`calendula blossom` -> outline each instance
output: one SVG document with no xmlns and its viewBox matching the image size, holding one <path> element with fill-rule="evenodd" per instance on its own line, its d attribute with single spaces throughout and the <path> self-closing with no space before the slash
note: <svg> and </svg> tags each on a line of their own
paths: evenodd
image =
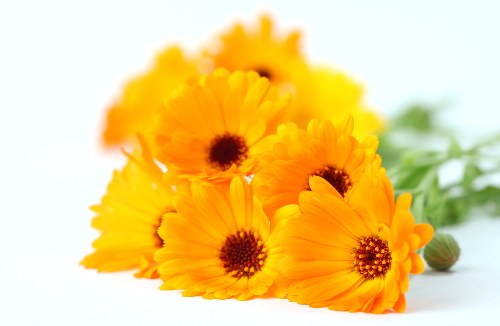
<svg viewBox="0 0 500 326">
<path fill-rule="evenodd" d="M 277 30 L 273 21 L 269 15 L 260 15 L 258 26 L 252 25 L 243 25 L 239 23 L 234 24 L 229 30 L 221 35 L 207 52 L 209 58 L 213 63 L 214 67 L 223 67 L 230 71 L 243 70 L 254 70 L 260 75 L 269 79 L 276 85 L 289 91 L 293 90 L 293 81 L 295 77 L 301 70 L 306 69 L 306 63 L 301 46 L 301 36 L 299 30 L 294 30 L 284 33 Z"/>
<path fill-rule="evenodd" d="M 91 208 L 95 214 L 91 225 L 101 233 L 93 244 L 94 251 L 80 262 L 83 266 L 105 272 L 135 269 L 137 277 L 161 278 L 163 290 L 182 290 L 183 296 L 200 296 L 207 299 L 251 299 L 257 297 L 276 297 L 311 306 L 343 311 L 379 313 L 406 310 L 405 294 L 409 287 L 409 274 L 423 273 L 424 265 L 417 251 L 429 242 L 435 232 L 429 224 L 417 224 L 410 210 L 412 198 L 408 192 L 395 199 L 393 187 L 377 153 L 379 141 L 375 134 L 383 128 L 383 120 L 364 102 L 362 85 L 339 70 L 310 63 L 303 52 L 299 30 L 279 31 L 269 15 L 261 15 L 256 25 L 236 23 L 196 55 L 186 54 L 180 47 L 172 46 L 160 52 L 149 69 L 127 82 L 120 95 L 107 111 L 102 139 L 107 146 L 136 144 L 137 149 L 130 154 L 123 169 L 115 171 L 101 202 Z M 457 243 L 445 262 L 431 248 L 425 252 L 436 268 L 447 269 L 459 255 Z M 455 148 L 453 156 L 465 151 Z"/>
<path fill-rule="evenodd" d="M 163 244 L 157 232 L 163 214 L 174 210 L 173 200 L 174 194 L 172 187 L 165 183 L 162 177 L 163 173 L 159 166 L 153 161 L 150 151 L 142 140 L 142 149 L 136 151 L 128 157 L 127 163 L 122 170 L 114 172 L 113 177 L 108 186 L 107 192 L 102 198 L 100 204 L 90 207 L 96 214 L 92 221 L 92 226 L 101 232 L 100 237 L 92 243 L 95 251 L 87 256 L 81 261 L 82 265 L 88 268 L 95 268 L 102 272 L 111 272 L 132 269 L 139 269 L 138 277 L 154 278 L 158 276 L 156 269 L 156 264 L 153 259 L 153 255 Z"/>
<path fill-rule="evenodd" d="M 102 137 L 104 144 L 110 146 L 123 144 L 134 140 L 137 132 L 142 132 L 150 128 L 153 122 L 154 115 L 164 100 L 170 96 L 173 90 L 192 76 L 200 74 L 198 67 L 197 59 L 193 58 L 185 54 L 183 50 L 177 46 L 170 46 L 157 55 L 153 64 L 146 72 L 135 77 L 126 83 L 122 92 L 118 99 L 108 108 L 105 120 L 105 125 Z"/>
<path fill-rule="evenodd" d="M 302 191 L 296 210 L 300 216 L 289 221 L 282 241 L 285 257 L 281 265 L 283 273 L 290 281 L 288 299 L 295 302 L 313 307 L 327 307 L 333 310 L 358 311 L 381 313 L 391 309 L 397 312 L 404 311 L 406 304 L 404 295 L 409 286 L 409 273 L 421 273 L 424 269 L 424 265 L 420 257 L 415 251 L 429 242 L 433 234 L 433 228 L 428 224 L 416 224 L 409 210 L 411 202 L 411 195 L 407 193 L 400 196 L 395 204 L 392 186 L 385 174 L 376 178 L 365 176 L 361 182 L 368 184 L 357 189 L 353 201 L 362 200 L 351 206 L 337 196 L 334 188 L 322 178 L 315 176 L 311 177 L 310 183 L 311 191 Z"/>
<path fill-rule="evenodd" d="M 361 142 L 352 136 L 354 125 L 352 116 L 347 115 L 335 125 L 329 121 L 311 120 L 306 131 L 289 124 L 282 125 L 278 128 L 277 139 L 272 148 L 261 155 L 260 166 L 253 179 L 252 184 L 257 194 L 263 202 L 266 212 L 272 216 L 276 210 L 285 205 L 297 203 L 300 192 L 309 189 L 308 181 L 311 175 L 316 175 L 324 178 L 331 184 L 339 197 L 348 198 L 351 192 L 357 185 L 366 167 L 375 160 L 379 160 L 376 154 L 378 139 L 374 136 L 367 137 Z"/>
<path fill-rule="evenodd" d="M 304 54 L 301 44 L 301 33 L 297 30 L 281 33 L 276 29 L 270 16 L 261 14 L 258 26 L 248 25 L 237 23 L 227 32 L 222 34 L 218 40 L 207 53 L 209 59 L 213 61 L 214 67 L 223 67 L 231 71 L 238 70 L 253 70 L 268 78 L 282 90 L 293 94 L 293 102 L 285 117 L 285 121 L 293 121 L 301 128 L 306 128 L 310 119 L 330 120 L 336 123 L 346 112 L 354 115 L 357 121 L 354 135 L 362 137 L 381 131 L 383 124 L 381 118 L 363 102 L 363 88 L 347 75 L 337 70 L 324 66 L 311 65 Z"/>
<path fill-rule="evenodd" d="M 231 73 L 223 69 L 218 69 L 214 73 L 205 75 L 198 80 L 194 80 L 178 89 L 175 94 L 158 112 L 152 134 L 156 147 L 156 158 L 168 166 L 167 178 L 173 182 L 178 183 L 189 181 L 224 182 L 237 175 L 252 175 L 257 167 L 257 157 L 271 145 L 271 139 L 267 136 L 274 133 L 288 107 L 290 96 L 280 96 L 278 90 L 265 78 L 252 71 L 248 72 L 239 71 Z"/>
<path fill-rule="evenodd" d="M 379 133 L 383 128 L 383 122 L 381 117 L 371 108 L 367 106 L 363 99 L 364 91 L 361 85 L 353 80 L 351 77 L 341 71 L 325 66 L 319 66 L 311 65 L 308 70 L 303 70 L 299 78 L 293 81 L 296 88 L 296 96 L 293 102 L 292 110 L 290 110 L 286 120 L 294 121 L 300 128 L 306 129 L 309 122 L 312 119 L 328 120 L 337 123 L 343 118 L 345 114 L 351 114 L 356 122 L 352 132 L 353 136 L 361 139 L 367 136 Z"/>
<path fill-rule="evenodd" d="M 268 295 L 278 275 L 278 264 L 282 257 L 282 252 L 279 240 L 279 234 L 285 222 L 275 225 L 271 225 L 258 200 L 253 194 L 246 180 L 241 177 L 235 177 L 228 183 L 204 185 L 193 182 L 191 192 L 179 196 L 176 213 L 167 213 L 159 230 L 160 235 L 164 241 L 163 248 L 154 255 L 159 265 L 158 270 L 161 278 L 164 282 L 160 289 L 182 289 L 184 296 L 202 296 L 209 299 L 222 299 L 233 298 L 244 300 L 258 296 Z"/>
</svg>

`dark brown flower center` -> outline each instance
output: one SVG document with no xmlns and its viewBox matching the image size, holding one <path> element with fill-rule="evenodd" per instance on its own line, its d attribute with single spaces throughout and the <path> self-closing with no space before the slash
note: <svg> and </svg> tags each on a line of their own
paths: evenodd
<svg viewBox="0 0 500 326">
<path fill-rule="evenodd" d="M 353 264 L 356 271 L 362 275 L 365 280 L 371 280 L 375 278 L 383 278 L 391 268 L 392 257 L 388 246 L 388 242 L 383 240 L 377 236 L 370 237 L 360 238 L 358 246 L 355 247 L 353 252 L 354 258 Z"/>
<path fill-rule="evenodd" d="M 261 77 L 265 77 L 269 79 L 270 80 L 272 80 L 272 74 L 270 70 L 264 67 L 258 67 L 254 69 Z"/>
<path fill-rule="evenodd" d="M 319 176 L 327 181 L 339 192 L 342 197 L 345 197 L 347 193 L 352 187 L 352 182 L 348 174 L 342 169 L 338 169 L 330 165 L 328 165 L 323 168 L 319 169 L 312 173 L 312 175 Z M 307 189 L 310 190 L 310 186 L 307 186 Z"/>
<path fill-rule="evenodd" d="M 267 250 L 260 236 L 256 232 L 241 230 L 227 237 L 221 249 L 220 248 L 219 258 L 227 274 L 235 278 L 248 277 L 248 278 L 252 276 L 258 271 L 260 271 L 267 257 Z"/>
<path fill-rule="evenodd" d="M 248 157 L 248 147 L 244 138 L 240 136 L 227 133 L 215 137 L 212 141 L 209 147 L 208 160 L 212 166 L 220 170 L 225 170 L 229 168 L 234 164 L 238 166 Z"/>
</svg>

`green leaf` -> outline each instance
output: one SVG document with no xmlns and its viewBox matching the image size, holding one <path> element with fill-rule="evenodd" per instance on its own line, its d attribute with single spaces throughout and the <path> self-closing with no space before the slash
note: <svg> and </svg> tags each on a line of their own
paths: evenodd
<svg viewBox="0 0 500 326">
<path fill-rule="evenodd" d="M 395 129 L 408 129 L 422 132 L 423 131 L 429 131 L 434 129 L 434 115 L 436 110 L 434 108 L 420 104 L 415 104 L 410 106 L 399 116 L 393 121 L 393 125 Z"/>
<path fill-rule="evenodd" d="M 379 143 L 378 154 L 382 157 L 383 161 L 383 165 L 388 169 L 390 169 L 398 165 L 400 162 L 401 153 L 404 152 L 402 148 L 395 145 L 394 143 L 387 134 L 381 134 L 379 137 Z"/>
<path fill-rule="evenodd" d="M 401 168 L 411 168 L 426 165 L 437 165 L 441 163 L 442 153 L 436 151 L 430 150 L 416 150 L 412 151 L 408 151 L 404 152 L 401 156 Z"/>
<path fill-rule="evenodd" d="M 449 146 L 448 149 L 448 157 L 451 158 L 458 158 L 462 156 L 464 152 L 462 148 L 460 146 L 456 138 L 452 137 L 450 140 Z"/>
<path fill-rule="evenodd" d="M 495 186 L 491 185 L 476 191 L 471 192 L 468 197 L 469 200 L 472 205 L 488 208 L 494 216 L 500 216 L 500 187 Z"/>
<path fill-rule="evenodd" d="M 444 218 L 445 207 L 448 197 L 448 193 L 440 188 L 439 183 L 439 178 L 436 172 L 428 176 L 429 180 L 425 186 L 425 202 L 424 213 L 427 218 L 435 228 L 439 228 L 441 225 Z"/>
<path fill-rule="evenodd" d="M 414 216 L 417 223 L 421 223 L 427 220 L 424 215 L 424 207 L 425 199 L 423 194 L 418 194 L 413 197 L 413 199 L 411 209 L 411 211 Z"/>
<path fill-rule="evenodd" d="M 465 166 L 464 168 L 463 179 L 462 178 L 461 184 L 466 190 L 467 191 L 471 191 L 472 189 L 473 182 L 475 181 L 477 177 L 482 176 L 483 172 L 480 167 L 476 164 L 470 161 L 468 161 Z"/>
<path fill-rule="evenodd" d="M 430 170 L 434 168 L 433 165 L 421 165 L 423 166 L 418 166 L 411 168 L 401 169 L 398 174 L 395 183 L 395 188 L 410 189 L 414 189 L 418 188 L 421 184 L 424 177 L 428 174 Z"/>
<path fill-rule="evenodd" d="M 469 202 L 466 197 L 459 196 L 461 197 L 454 197 L 448 198 L 444 207 L 443 216 L 441 222 L 441 226 L 454 225 L 462 222 L 468 215 L 470 211 L 471 207 Z"/>
</svg>

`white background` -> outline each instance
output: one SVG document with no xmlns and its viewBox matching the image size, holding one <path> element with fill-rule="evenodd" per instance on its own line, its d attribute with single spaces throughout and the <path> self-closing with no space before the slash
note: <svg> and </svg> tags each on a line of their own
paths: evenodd
<svg viewBox="0 0 500 326">
<path fill-rule="evenodd" d="M 122 84 L 128 77 L 146 67 L 155 52 L 170 43 L 180 43 L 192 51 L 238 19 L 251 23 L 263 9 L 274 15 L 280 28 L 301 27 L 304 32 L 304 49 L 312 61 L 327 63 L 347 71 L 366 86 L 368 102 L 386 116 L 391 116 L 402 106 L 415 100 L 451 103 L 443 119 L 462 134 L 475 138 L 498 131 L 499 111 L 500 5 L 493 1 L 309 1 L 294 5 L 289 1 L 248 2 L 224 1 L 182 1 L 79 1 L 0 1 L 0 8 L 0 191 L 0 325 L 140 325 L 148 323 L 166 325 L 205 323 L 249 325 L 278 323 L 329 325 L 366 324 L 427 324 L 467 322 L 497 318 L 497 310 L 500 305 L 500 257 L 500 220 L 473 216 L 472 222 L 450 230 L 460 242 L 464 255 L 452 274 L 429 273 L 411 278 L 407 313 L 378 316 L 335 312 L 296 305 L 283 300 L 217 301 L 181 297 L 179 293 L 156 290 L 160 281 L 136 280 L 128 273 L 100 274 L 78 267 L 79 260 L 91 250 L 90 243 L 98 234 L 89 227 L 92 215 L 88 209 L 104 192 L 112 170 L 121 165 L 122 157 L 100 150 L 98 140 L 104 109 L 119 92 Z"/>
</svg>

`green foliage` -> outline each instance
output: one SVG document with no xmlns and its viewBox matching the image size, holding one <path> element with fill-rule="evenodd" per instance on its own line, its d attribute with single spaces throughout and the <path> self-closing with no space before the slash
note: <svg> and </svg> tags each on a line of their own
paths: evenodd
<svg viewBox="0 0 500 326">
<path fill-rule="evenodd" d="M 400 115 L 393 120 L 393 124 L 396 128 L 412 130 L 423 132 L 430 131 L 435 129 L 435 114 L 436 110 L 426 105 L 418 104 L 414 104 L 410 106 Z"/>
<path fill-rule="evenodd" d="M 461 184 L 462 187 L 467 190 L 472 190 L 473 188 L 473 183 L 478 177 L 482 175 L 483 172 L 481 168 L 476 164 L 469 161 L 465 165 L 463 178 Z"/>
<path fill-rule="evenodd" d="M 462 147 L 455 137 L 447 132 L 443 132 L 444 128 L 439 126 L 435 120 L 436 113 L 434 108 L 418 105 L 409 107 L 402 115 L 393 120 L 393 124 L 389 132 L 381 136 L 380 153 L 392 179 L 397 193 L 407 191 L 412 193 L 414 197 L 412 207 L 412 211 L 418 222 L 429 222 L 436 228 L 447 225 L 460 223 L 470 216 L 472 210 L 481 209 L 490 213 L 495 216 L 500 216 L 500 187 L 487 183 L 489 176 L 500 172 L 500 157 L 494 157 L 484 154 L 492 145 L 500 149 L 500 136 L 491 137 L 466 149 Z M 423 147 L 416 142 L 412 145 L 412 150 L 408 151 L 408 144 L 399 147 L 393 140 L 394 134 L 405 132 L 412 139 L 418 139 L 432 135 L 443 138 L 443 134 L 447 135 L 448 145 L 445 150 L 430 149 Z M 457 161 L 463 165 L 463 173 L 460 178 L 450 184 L 444 185 L 440 181 L 439 168 L 451 161 Z M 491 169 L 485 169 L 483 164 L 488 162 L 497 167 Z"/>
</svg>

